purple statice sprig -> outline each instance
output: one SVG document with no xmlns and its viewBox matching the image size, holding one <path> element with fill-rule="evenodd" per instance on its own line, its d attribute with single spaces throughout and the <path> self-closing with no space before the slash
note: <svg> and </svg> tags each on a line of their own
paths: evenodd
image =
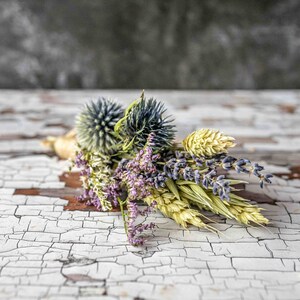
<svg viewBox="0 0 300 300">
<path fill-rule="evenodd" d="M 91 169 L 89 165 L 87 160 L 84 157 L 84 155 L 82 151 L 81 151 L 76 154 L 74 162 L 74 165 L 81 170 L 80 172 L 80 176 L 90 176 L 91 172 Z"/>
<path fill-rule="evenodd" d="M 119 181 L 114 180 L 113 182 L 104 186 L 103 191 L 107 198 L 113 205 L 115 208 L 119 206 L 119 202 L 118 198 L 121 197 L 122 193 L 122 190 Z"/>
<path fill-rule="evenodd" d="M 86 203 L 88 205 L 92 205 L 96 207 L 99 211 L 103 211 L 101 201 L 97 194 L 97 193 L 93 192 L 95 191 L 91 189 L 92 190 L 86 190 L 88 193 L 87 197 L 83 198 L 83 200 L 86 199 L 88 199 Z M 84 192 L 85 194 L 85 191 Z"/>
<path fill-rule="evenodd" d="M 99 211 L 102 211 L 102 207 L 101 202 L 99 198 L 96 193 L 95 193 L 93 189 L 88 189 L 84 188 L 82 194 L 78 196 L 77 195 L 77 200 L 80 201 L 86 201 L 86 205 L 92 205 L 96 207 Z"/>
<path fill-rule="evenodd" d="M 101 205 L 100 200 L 96 193 L 90 188 L 92 187 L 88 187 L 86 183 L 86 179 L 90 177 L 91 173 L 91 168 L 88 163 L 88 160 L 84 158 L 84 153 L 81 151 L 76 154 L 75 158 L 74 163 L 75 166 L 80 169 L 80 174 L 81 178 L 84 188 L 82 194 L 77 197 L 78 201 L 83 201 L 88 200 L 86 205 L 93 205 L 99 210 L 101 210 Z"/>
<path fill-rule="evenodd" d="M 150 195 L 153 188 L 158 188 L 165 185 L 166 177 L 163 173 L 158 170 L 157 163 L 161 155 L 153 153 L 152 143 L 153 135 L 149 135 L 147 145 L 142 149 L 131 159 L 122 159 L 119 163 L 114 173 L 114 178 L 119 184 L 119 186 L 127 191 L 127 197 L 124 201 L 117 197 L 123 218 L 126 232 L 130 243 L 134 245 L 143 245 L 145 238 L 140 235 L 143 231 L 154 228 L 155 224 L 152 223 L 148 224 L 142 224 L 134 225 L 138 215 L 142 215 L 146 216 L 151 210 L 139 210 L 136 201 L 144 198 Z M 124 208 L 127 204 L 127 221 L 125 215 Z"/>
<path fill-rule="evenodd" d="M 122 159 L 119 164 L 115 171 L 114 175 L 115 179 L 121 182 L 126 188 L 128 192 L 128 198 L 130 201 L 144 198 L 150 195 L 150 190 L 153 188 L 165 187 L 166 176 L 163 172 L 159 171 L 156 164 L 160 157 L 160 154 L 154 154 L 151 146 L 151 142 L 149 142 L 144 148 L 137 153 L 135 157 L 130 160 L 128 159 Z"/>
<path fill-rule="evenodd" d="M 143 216 L 147 217 L 155 203 L 143 210 L 138 209 L 136 201 L 145 198 L 151 194 L 151 189 L 164 186 L 166 179 L 165 174 L 158 169 L 157 164 L 161 155 L 153 153 L 153 134 L 150 134 L 146 146 L 141 150 L 131 159 L 122 159 L 118 164 L 117 168 L 112 172 L 111 165 L 109 165 L 109 160 L 105 157 L 100 157 L 95 153 L 80 151 L 76 157 L 74 163 L 81 170 L 80 174 L 84 189 L 83 194 L 77 198 L 80 200 L 87 200 L 87 205 L 93 205 L 99 210 L 109 210 L 114 207 L 120 207 L 125 229 L 130 243 L 134 245 L 143 245 L 145 241 L 145 237 L 142 233 L 155 227 L 154 223 L 145 224 L 145 223 L 136 224 L 137 216 Z M 127 207 L 127 213 L 124 211 Z"/>
<path fill-rule="evenodd" d="M 157 225 L 153 222 L 147 223 L 148 224 L 143 223 L 135 224 L 136 220 L 139 215 L 145 216 L 149 216 L 148 215 L 152 208 L 156 205 L 155 200 L 150 206 L 143 210 L 139 210 L 137 203 L 132 201 L 128 201 L 127 203 L 128 217 L 127 232 L 129 243 L 135 246 L 143 246 L 146 240 L 145 236 L 141 235 L 144 231 L 149 230 L 153 230 L 156 226 Z"/>
</svg>

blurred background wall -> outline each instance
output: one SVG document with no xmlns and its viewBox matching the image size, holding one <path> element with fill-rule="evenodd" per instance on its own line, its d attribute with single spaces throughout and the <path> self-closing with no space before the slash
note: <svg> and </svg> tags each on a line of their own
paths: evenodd
<svg viewBox="0 0 300 300">
<path fill-rule="evenodd" d="M 184 89 L 225 89 L 300 88 L 300 0 L 253 0 L 249 1 L 235 0 L 54 0 L 0 0 L 0 88 L 161 88 Z"/>
</svg>

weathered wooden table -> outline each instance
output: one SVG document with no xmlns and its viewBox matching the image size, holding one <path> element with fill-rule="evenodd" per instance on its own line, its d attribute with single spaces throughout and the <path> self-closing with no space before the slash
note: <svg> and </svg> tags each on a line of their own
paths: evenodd
<svg viewBox="0 0 300 300">
<path fill-rule="evenodd" d="M 220 236 L 194 228 L 184 232 L 172 221 L 156 213 L 151 216 L 159 226 L 145 248 L 135 248 L 128 245 L 119 213 L 104 213 L 88 210 L 73 199 L 78 190 L 76 174 L 67 175 L 68 162 L 59 160 L 39 143 L 47 135 L 61 135 L 74 125 L 74 116 L 88 99 L 100 96 L 108 96 L 119 99 L 121 103 L 128 103 L 139 96 L 140 91 L 0 91 L 0 98 L 0 264 L 1 268 L 0 285 L 0 299 L 7 299 L 215 299 L 300 299 L 300 179 L 299 175 L 300 157 L 300 91 L 270 91 L 262 92 L 240 91 L 215 92 L 195 91 L 146 91 L 146 95 L 164 100 L 178 127 L 178 138 L 199 127 L 221 128 L 225 133 L 235 136 L 240 144 L 233 151 L 234 155 L 246 157 L 267 164 L 267 170 L 277 174 L 272 185 L 260 191 L 255 179 L 248 178 L 247 195 L 266 209 L 265 214 L 272 222 L 267 228 L 245 227 L 220 218 L 216 227 L 226 235 Z"/>
</svg>

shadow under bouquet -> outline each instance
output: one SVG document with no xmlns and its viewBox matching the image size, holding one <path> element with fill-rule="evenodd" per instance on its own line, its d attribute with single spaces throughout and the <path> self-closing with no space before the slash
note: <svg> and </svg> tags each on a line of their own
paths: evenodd
<svg viewBox="0 0 300 300">
<path fill-rule="evenodd" d="M 270 183 L 271 174 L 262 174 L 263 166 L 245 159 L 238 159 L 228 155 L 228 149 L 235 146 L 234 138 L 225 135 L 218 130 L 206 129 L 200 129 L 187 136 L 180 144 L 175 142 L 175 127 L 170 117 L 165 115 L 166 111 L 162 103 L 152 98 L 146 99 L 144 93 L 125 110 L 118 104 L 111 100 L 102 98 L 88 104 L 77 117 L 76 128 L 78 147 L 74 164 L 81 169 L 81 179 L 84 192 L 78 199 L 94 206 L 101 211 L 120 210 L 123 218 L 125 230 L 130 244 L 137 246 L 145 243 L 146 238 L 145 231 L 157 227 L 154 223 L 137 222 L 137 216 L 146 216 L 153 210 L 157 210 L 185 228 L 189 225 L 216 231 L 213 227 L 202 220 L 208 219 L 202 212 L 207 211 L 233 219 L 245 225 L 252 223 L 262 225 L 269 222 L 261 213 L 262 209 L 236 194 L 238 184 L 246 182 L 225 177 L 226 171 L 233 170 L 239 173 L 246 173 L 257 177 L 262 188 L 265 183 Z"/>
</svg>

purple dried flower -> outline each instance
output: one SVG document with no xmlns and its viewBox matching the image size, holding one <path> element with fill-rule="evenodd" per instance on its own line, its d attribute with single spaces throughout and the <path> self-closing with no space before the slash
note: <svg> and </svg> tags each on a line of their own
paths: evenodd
<svg viewBox="0 0 300 300">
<path fill-rule="evenodd" d="M 264 182 L 271 184 L 273 182 L 269 179 L 273 177 L 273 175 L 271 174 L 267 174 L 265 175 L 261 175 L 260 178 L 260 184 L 261 188 L 263 188 Z"/>
<path fill-rule="evenodd" d="M 135 246 L 138 246 L 143 245 L 146 240 L 145 237 L 139 235 L 144 231 L 150 229 L 154 229 L 156 225 L 152 222 L 148 224 L 140 224 L 136 225 L 134 224 L 139 214 L 143 216 L 147 215 L 151 210 L 151 209 L 156 203 L 154 202 L 148 207 L 144 210 L 140 211 L 136 203 L 132 201 L 128 201 L 127 205 L 128 213 L 128 225 L 127 223 L 128 229 L 128 239 L 131 244 Z"/>
<path fill-rule="evenodd" d="M 199 184 L 201 179 L 201 175 L 199 171 L 200 170 L 195 170 L 194 173 L 194 179 L 197 184 Z"/>
<path fill-rule="evenodd" d="M 76 156 L 74 162 L 76 167 L 81 168 L 80 176 L 90 176 L 90 173 L 91 171 L 89 166 L 87 160 L 84 159 L 84 157 L 83 152 L 79 152 Z"/>
<path fill-rule="evenodd" d="M 118 197 L 120 197 L 122 192 L 119 182 L 116 181 L 112 183 L 107 185 L 103 188 L 104 193 L 109 201 L 110 201 L 115 208 L 119 206 Z"/>
<path fill-rule="evenodd" d="M 231 156 L 226 156 L 225 154 L 221 154 L 214 157 L 208 160 L 206 160 L 206 166 L 207 166 L 211 169 L 215 169 L 219 166 L 228 171 L 234 169 L 237 173 L 252 174 L 260 179 L 260 186 L 263 187 L 264 182 L 268 183 L 272 183 L 270 179 L 273 175 L 269 174 L 264 175 L 260 173 L 265 168 L 257 163 L 252 164 L 250 160 L 242 158 L 243 159 L 237 159 Z M 193 158 L 196 163 L 197 166 L 197 164 L 195 158 Z"/>
<path fill-rule="evenodd" d="M 93 190 L 89 190 L 85 189 L 82 195 L 78 197 L 78 200 L 81 201 L 87 200 L 86 204 L 88 205 L 92 205 L 96 207 L 97 209 L 101 211 L 102 210 L 102 206 L 100 200 L 97 195 Z"/>
<path fill-rule="evenodd" d="M 147 145 L 144 149 L 140 150 L 132 160 L 122 160 L 119 164 L 115 172 L 115 178 L 121 182 L 127 187 L 128 192 L 128 196 L 130 201 L 147 197 L 150 193 L 150 189 L 154 187 L 158 188 L 163 186 L 166 179 L 165 174 L 158 171 L 156 165 L 156 161 L 160 158 L 160 154 L 153 154 L 153 151 L 151 147 Z M 151 135 L 149 139 L 150 141 Z"/>
<path fill-rule="evenodd" d="M 167 161 L 164 167 L 165 176 L 177 180 L 182 179 L 188 181 L 193 181 L 207 189 L 212 189 L 213 193 L 218 196 L 223 200 L 229 200 L 230 196 L 229 195 L 231 191 L 230 185 L 230 181 L 226 180 L 224 175 L 217 176 L 217 167 L 221 166 L 227 170 L 235 169 L 237 172 L 250 173 L 249 164 L 252 165 L 248 159 L 243 159 L 237 160 L 236 158 L 222 154 L 206 160 L 206 159 L 201 160 L 194 157 L 189 157 L 181 155 L 177 152 L 174 157 Z M 255 173 L 263 168 L 257 164 Z M 268 182 L 268 179 L 263 179 L 263 181 Z M 261 178 L 261 174 L 259 174 L 258 178 Z M 193 162 L 190 164 L 191 158 Z"/>
</svg>

